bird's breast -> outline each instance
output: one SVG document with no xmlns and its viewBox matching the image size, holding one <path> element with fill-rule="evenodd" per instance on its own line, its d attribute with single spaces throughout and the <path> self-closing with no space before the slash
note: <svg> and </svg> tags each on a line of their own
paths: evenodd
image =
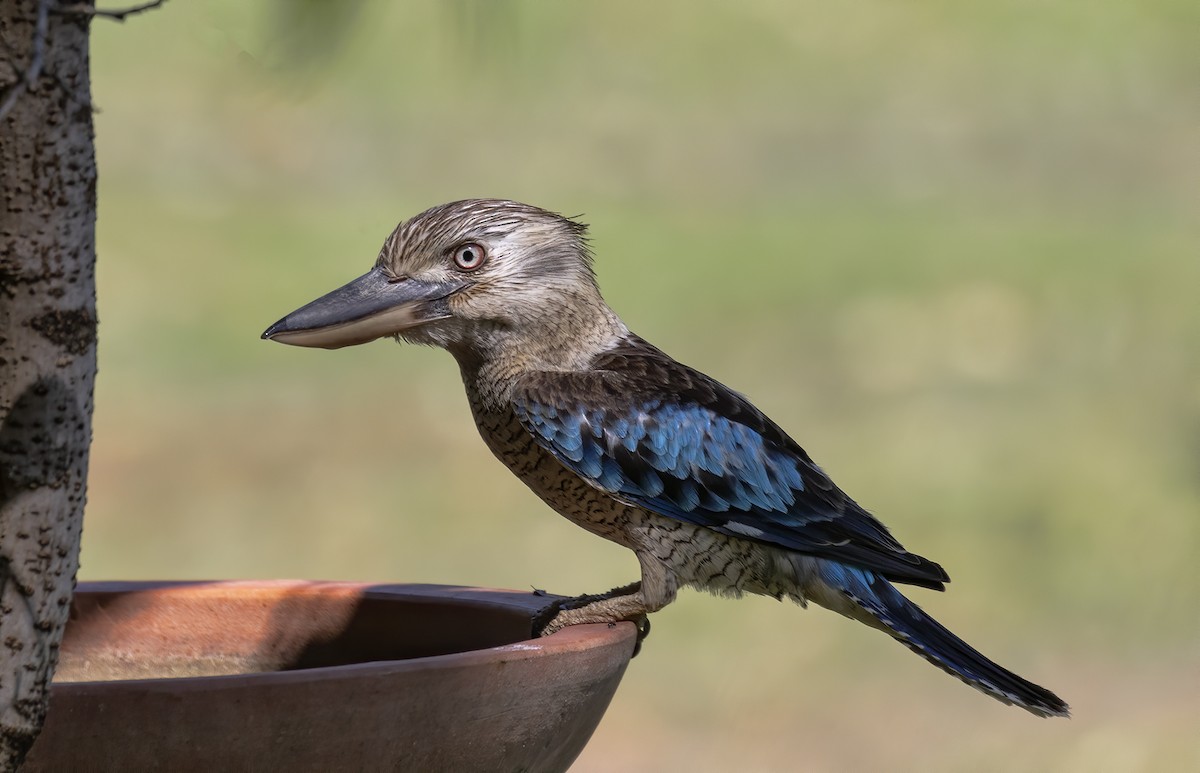
<svg viewBox="0 0 1200 773">
<path fill-rule="evenodd" d="M 639 520 L 638 509 L 624 504 L 591 485 L 557 461 L 551 454 L 538 445 L 522 425 L 511 409 L 489 410 L 472 397 L 471 402 L 472 413 L 481 436 L 493 454 L 539 497 L 559 513 L 592 533 L 631 548 L 630 526 Z"/>
</svg>

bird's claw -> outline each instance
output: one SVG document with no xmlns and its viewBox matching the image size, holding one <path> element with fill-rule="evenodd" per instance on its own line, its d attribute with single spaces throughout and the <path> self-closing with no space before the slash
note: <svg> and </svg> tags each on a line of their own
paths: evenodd
<svg viewBox="0 0 1200 773">
<path fill-rule="evenodd" d="M 579 601 L 571 598 L 556 600 L 541 610 L 533 619 L 533 638 L 541 638 L 550 635 L 572 624 L 560 618 L 561 613 L 579 607 L 569 603 Z M 634 623 L 637 629 L 637 635 L 631 658 L 636 656 L 640 653 L 643 641 L 648 637 L 651 630 L 651 623 L 648 616 L 642 615 L 634 619 L 626 621 Z M 619 622 L 627 622 L 621 620 L 606 622 L 610 628 L 616 626 Z"/>
<path fill-rule="evenodd" d="M 649 636 L 651 628 L 651 624 L 648 616 L 644 616 L 638 620 L 633 621 L 637 627 L 637 636 L 634 648 L 631 657 L 637 657 L 641 650 L 643 641 Z"/>
<path fill-rule="evenodd" d="M 536 613 L 531 622 L 533 638 L 539 638 L 548 636 L 570 625 L 586 622 L 607 622 L 611 627 L 622 620 L 587 619 L 586 616 L 581 620 L 578 615 L 569 614 L 572 610 L 577 610 L 622 596 L 627 596 L 640 590 L 640 583 L 634 583 L 600 594 L 587 594 L 575 597 L 556 598 Z M 637 627 L 638 635 L 632 657 L 640 652 L 642 641 L 649 635 L 650 623 L 648 618 L 644 613 L 628 618 Z M 534 594 L 540 596 L 549 595 L 535 589 Z"/>
</svg>

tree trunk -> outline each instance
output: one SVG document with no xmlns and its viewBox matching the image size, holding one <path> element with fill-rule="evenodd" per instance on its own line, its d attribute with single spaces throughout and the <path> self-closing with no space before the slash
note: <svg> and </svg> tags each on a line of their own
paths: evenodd
<svg viewBox="0 0 1200 773">
<path fill-rule="evenodd" d="M 74 585 L 85 496 L 96 360 L 95 239 L 96 176 L 90 94 L 87 16 L 49 13 L 49 0 L 0 0 L 0 102 L 21 90 L 0 122 L 0 361 L 0 770 L 15 770 L 40 730 Z"/>
</svg>

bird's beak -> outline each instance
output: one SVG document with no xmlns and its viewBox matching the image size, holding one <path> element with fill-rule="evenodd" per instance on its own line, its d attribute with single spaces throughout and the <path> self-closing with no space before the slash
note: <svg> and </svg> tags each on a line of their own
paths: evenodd
<svg viewBox="0 0 1200 773">
<path fill-rule="evenodd" d="M 386 276 L 381 269 L 375 268 L 370 272 L 300 308 L 272 325 L 262 334 L 262 338 L 292 345 L 333 349 L 364 343 L 390 335 L 429 321 L 450 316 L 445 299 L 467 285 L 463 281 L 433 282 L 404 277 L 398 279 Z"/>
</svg>

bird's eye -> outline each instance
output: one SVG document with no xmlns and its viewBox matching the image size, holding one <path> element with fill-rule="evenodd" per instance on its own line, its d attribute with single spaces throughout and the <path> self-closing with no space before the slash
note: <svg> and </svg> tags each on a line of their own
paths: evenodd
<svg viewBox="0 0 1200 773">
<path fill-rule="evenodd" d="M 457 267 L 466 271 L 472 271 L 482 266 L 486 259 L 486 252 L 482 246 L 476 243 L 467 243 L 456 248 L 453 254 L 453 259 Z"/>
</svg>

